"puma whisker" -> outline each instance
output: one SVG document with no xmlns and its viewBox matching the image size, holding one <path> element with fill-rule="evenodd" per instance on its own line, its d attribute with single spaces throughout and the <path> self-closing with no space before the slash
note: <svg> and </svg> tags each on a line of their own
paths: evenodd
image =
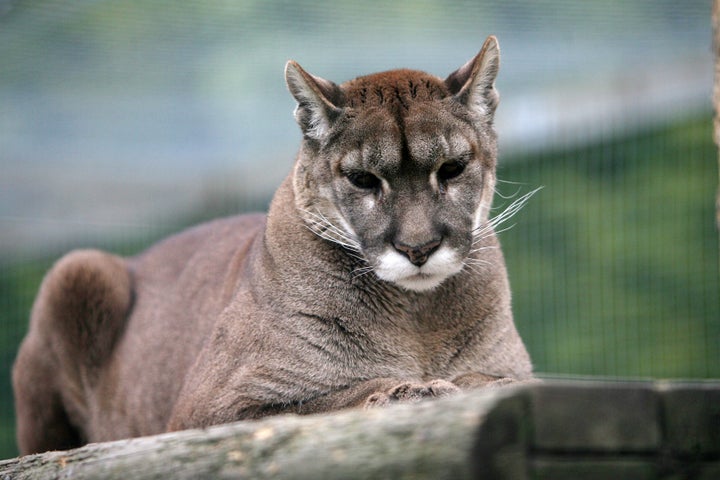
<svg viewBox="0 0 720 480">
<path fill-rule="evenodd" d="M 307 210 L 302 211 L 312 218 L 306 219 L 308 228 L 315 234 L 324 239 L 335 243 L 353 252 L 361 252 L 360 246 L 353 234 L 347 232 L 334 224 L 326 217 L 320 213 Z"/>
<path fill-rule="evenodd" d="M 353 277 L 354 278 L 358 278 L 368 274 L 374 271 L 374 268 L 371 266 L 365 266 L 363 267 L 359 267 L 355 269 L 352 271 Z"/>
<path fill-rule="evenodd" d="M 483 240 L 486 235 L 496 235 L 511 229 L 514 225 L 507 226 L 500 230 L 496 228 L 505 223 L 518 213 L 527 203 L 533 195 L 544 187 L 538 187 L 515 200 L 510 204 L 499 214 L 491 218 L 483 225 L 472 231 L 475 238 L 473 245 Z"/>
</svg>

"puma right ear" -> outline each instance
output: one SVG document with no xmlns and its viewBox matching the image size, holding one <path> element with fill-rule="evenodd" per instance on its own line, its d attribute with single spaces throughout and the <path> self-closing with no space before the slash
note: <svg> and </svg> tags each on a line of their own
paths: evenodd
<svg viewBox="0 0 720 480">
<path fill-rule="evenodd" d="M 458 101 L 473 111 L 484 121 L 491 122 L 500 97 L 495 87 L 495 82 L 499 69 L 499 48 L 497 38 L 490 35 L 486 40 L 481 50 L 476 56 L 446 78 L 445 84 Z"/>
<path fill-rule="evenodd" d="M 303 132 L 307 137 L 317 140 L 322 140 L 341 111 L 331 100 L 337 97 L 340 88 L 332 82 L 312 75 L 301 68 L 299 64 L 291 60 L 287 62 L 285 69 L 285 78 L 289 91 L 298 102 L 294 112 L 295 119 Z"/>
</svg>

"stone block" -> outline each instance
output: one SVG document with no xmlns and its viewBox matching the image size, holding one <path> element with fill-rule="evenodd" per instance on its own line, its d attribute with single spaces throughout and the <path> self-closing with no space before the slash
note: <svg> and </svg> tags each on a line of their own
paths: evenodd
<svg viewBox="0 0 720 480">
<path fill-rule="evenodd" d="M 537 480 L 649 480 L 658 478 L 657 466 L 651 462 L 640 459 L 608 458 L 601 459 L 570 457 L 561 458 L 541 458 L 531 461 L 531 478 Z"/>
<path fill-rule="evenodd" d="M 720 384 L 670 384 L 660 388 L 665 437 L 664 447 L 673 455 L 707 457 L 720 455 Z"/>
<path fill-rule="evenodd" d="M 593 383 L 570 382 L 545 385 L 532 391 L 530 406 L 533 424 L 532 433 L 532 445 L 534 449 L 562 452 L 566 451 L 593 452 L 650 452 L 658 450 L 661 444 L 661 435 L 658 398 L 651 385 L 638 383 L 592 382 Z"/>
<path fill-rule="evenodd" d="M 698 475 L 695 478 L 698 480 L 716 480 L 720 479 L 720 461 L 715 462 L 703 463 L 700 467 Z"/>
</svg>

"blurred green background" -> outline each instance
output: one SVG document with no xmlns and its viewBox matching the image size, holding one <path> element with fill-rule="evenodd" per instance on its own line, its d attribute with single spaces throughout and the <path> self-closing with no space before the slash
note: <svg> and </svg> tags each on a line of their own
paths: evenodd
<svg viewBox="0 0 720 480">
<path fill-rule="evenodd" d="M 201 220 L 244 211 L 265 209 L 273 190 L 290 168 L 300 137 L 291 115 L 294 105 L 283 84 L 282 69 L 287 58 L 294 58 L 311 72 L 338 81 L 389 68 L 412 67 L 445 76 L 475 54 L 488 34 L 498 35 L 502 52 L 497 124 L 501 151 L 496 209 L 538 186 L 544 187 L 513 220 L 517 225 L 500 235 L 510 273 L 516 322 L 539 372 L 545 375 L 650 378 L 720 378 L 720 277 L 714 201 L 718 185 L 717 151 L 712 138 L 712 72 L 710 0 L 681 2 L 653 0 L 435 2 L 431 1 L 368 2 L 220 1 L 0 1 L 0 459 L 16 455 L 10 371 L 41 277 L 56 258 L 72 248 L 91 246 L 131 255 L 166 235 Z"/>
</svg>

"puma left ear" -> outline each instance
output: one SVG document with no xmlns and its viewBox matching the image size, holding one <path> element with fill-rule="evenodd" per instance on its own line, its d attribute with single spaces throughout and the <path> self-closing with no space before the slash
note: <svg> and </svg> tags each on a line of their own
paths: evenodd
<svg viewBox="0 0 720 480">
<path fill-rule="evenodd" d="M 499 69 L 499 45 L 495 36 L 488 36 L 481 50 L 476 56 L 446 78 L 445 84 L 458 101 L 476 113 L 478 117 L 490 123 L 500 98 L 495 87 L 495 82 Z"/>
<path fill-rule="evenodd" d="M 312 75 L 301 68 L 299 64 L 291 60 L 287 62 L 285 69 L 285 78 L 289 90 L 298 103 L 294 112 L 295 118 L 302 131 L 307 137 L 317 140 L 323 139 L 341 111 L 332 101 L 339 95 L 339 87 L 332 82 Z"/>
</svg>

